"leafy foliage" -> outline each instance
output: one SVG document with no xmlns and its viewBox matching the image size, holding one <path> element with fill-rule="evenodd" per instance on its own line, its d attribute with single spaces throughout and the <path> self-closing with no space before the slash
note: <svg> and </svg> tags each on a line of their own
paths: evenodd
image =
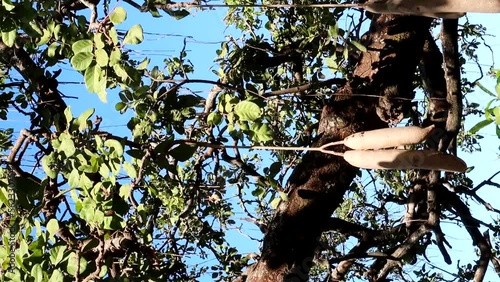
<svg viewBox="0 0 500 282">
<path fill-rule="evenodd" d="M 247 266 L 258 260 L 256 254 L 243 254 L 227 233 L 235 230 L 244 232 L 252 221 L 265 232 L 273 220 L 273 214 L 280 204 L 289 200 L 286 188 L 291 172 L 301 160 L 302 153 L 290 151 L 255 152 L 230 151 L 222 145 L 309 146 L 321 137 L 317 129 L 322 109 L 341 87 L 354 77 L 353 71 L 361 55 L 367 51 L 362 33 L 366 29 L 367 17 L 357 11 L 300 8 L 278 9 L 232 7 L 227 10 L 226 23 L 240 30 L 241 38 L 226 37 L 215 54 L 217 81 L 189 79 L 196 71 L 186 48 L 161 63 L 146 57 L 135 60 L 134 49 L 146 40 L 141 16 L 133 19 L 131 11 L 150 12 L 155 18 L 165 14 L 181 21 L 192 11 L 166 1 L 146 1 L 144 5 L 114 6 L 108 1 L 97 5 L 106 13 L 95 22 L 78 12 L 77 1 L 2 1 L 0 8 L 0 118 L 5 120 L 15 114 L 22 115 L 31 125 L 14 138 L 13 129 L 0 129 L 0 205 L 1 215 L 0 272 L 4 281 L 115 281 L 193 281 L 207 276 L 216 281 L 227 281 L 241 276 Z M 399 220 L 404 213 L 404 205 L 411 197 L 407 189 L 419 180 L 417 171 L 379 171 L 358 173 L 334 214 L 335 218 L 377 232 L 380 238 L 391 238 L 376 246 L 379 252 L 391 250 L 403 242 L 407 235 Z M 354 237 L 362 237 L 354 230 L 327 231 L 318 240 L 317 262 L 310 272 L 311 279 L 323 279 L 331 274 L 331 267 L 341 262 Z M 101 102 L 116 101 L 114 113 L 100 113 L 91 107 L 76 117 L 67 103 L 77 103 L 60 93 L 57 77 L 69 68 L 75 73 L 88 92 L 97 94 Z M 498 96 L 477 83 L 487 94 L 494 96 L 484 110 L 484 119 L 467 132 L 459 134 L 459 145 L 464 149 L 476 148 L 479 130 L 494 122 L 500 139 L 500 72 L 496 72 Z M 409 266 L 424 257 L 431 240 L 429 235 L 421 238 L 415 252 L 400 261 Z M 126 131 L 110 132 L 101 127 L 103 117 L 120 116 L 126 119 Z M 424 262 L 413 274 L 420 281 L 445 281 Z M 472 180 L 462 173 L 447 180 L 456 187 L 472 187 Z M 353 278 L 370 269 L 370 262 L 363 258 L 345 278 Z M 484 30 L 465 25 L 462 38 L 482 37 Z M 207 96 L 199 95 L 190 84 L 201 82 L 213 85 Z M 457 276 L 466 279 L 473 273 L 473 265 L 457 265 Z M 463 41 L 468 58 L 474 58 L 478 42 Z M 478 200 L 475 190 L 469 189 L 460 196 Z M 452 209 L 441 217 L 458 222 Z M 480 113 L 479 105 L 469 104 L 470 114 Z M 487 225 L 497 236 L 499 222 Z M 425 108 L 419 106 L 416 114 L 421 122 Z M 258 1 L 225 1 L 229 4 L 253 3 Z M 82 96 L 78 102 L 86 103 L 89 96 Z M 366 174 L 371 176 L 369 183 L 364 182 Z M 294 1 L 309 5 L 314 1 Z M 131 26 L 124 32 L 118 27 Z M 417 88 L 425 89 L 419 80 Z"/>
</svg>

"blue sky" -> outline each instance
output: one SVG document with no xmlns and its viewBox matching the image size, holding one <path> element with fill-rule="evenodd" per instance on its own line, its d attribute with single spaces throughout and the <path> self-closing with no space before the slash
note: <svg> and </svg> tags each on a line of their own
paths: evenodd
<svg viewBox="0 0 500 282">
<path fill-rule="evenodd" d="M 147 13 L 142 14 L 123 2 L 118 2 L 118 6 L 124 6 L 128 13 L 128 19 L 116 28 L 124 30 L 135 24 L 140 23 L 146 33 L 145 40 L 142 44 L 135 46 L 125 46 L 137 50 L 137 59 L 147 56 L 152 59 L 151 65 L 162 65 L 162 60 L 168 56 L 178 56 L 185 38 L 187 42 L 188 57 L 195 67 L 195 73 L 189 77 L 217 80 L 217 77 L 210 71 L 219 68 L 212 62 L 216 55 L 215 51 L 227 35 L 233 35 L 238 38 L 238 33 L 232 28 L 226 27 L 223 21 L 225 10 L 219 9 L 193 12 L 193 15 L 181 20 L 176 20 L 168 16 L 160 18 L 153 18 Z M 128 135 L 125 125 L 130 118 L 126 115 L 119 115 L 115 110 L 115 104 L 119 101 L 115 91 L 110 91 L 108 95 L 108 103 L 104 104 L 93 94 L 89 94 L 84 85 L 64 84 L 59 87 L 64 94 L 78 97 L 79 101 L 67 100 L 75 117 L 89 108 L 96 107 L 96 115 L 105 116 L 100 128 L 114 132 L 118 135 Z M 482 151 L 472 154 L 460 153 L 460 157 L 464 159 L 469 166 L 475 166 L 474 170 L 468 175 L 477 183 L 489 177 L 500 168 L 498 141 L 492 125 L 479 132 L 486 137 L 482 143 Z M 466 260 L 472 260 L 473 248 L 470 238 L 465 229 L 456 227 L 453 223 L 442 222 L 442 227 L 453 248 L 450 252 L 453 261 L 453 265 L 449 267 L 444 264 L 437 248 L 431 248 L 427 256 L 438 265 L 453 272 L 457 259 Z M 258 252 L 258 244 L 236 231 L 230 231 L 229 241 L 236 243 L 240 253 Z M 469 15 L 469 21 L 484 24 L 487 28 L 489 34 L 499 35 L 498 15 L 481 15 Z M 495 206 L 500 208 L 500 193 L 492 187 L 484 187 L 478 194 Z M 17 131 L 21 128 L 30 126 L 23 117 L 11 115 L 9 121 L 3 123 L 2 127 L 14 127 Z M 68 82 L 82 81 L 82 77 L 67 64 L 63 69 L 63 73 L 60 80 Z M 482 48 L 479 54 L 479 61 L 486 71 L 493 64 L 490 53 L 486 48 Z M 496 37 L 488 37 L 487 42 L 496 52 L 494 61 L 498 68 L 500 61 L 500 39 Z M 469 100 L 485 105 L 491 98 L 479 90 L 468 96 Z M 474 211 L 483 220 L 487 221 L 491 214 L 486 212 L 484 208 L 475 204 L 471 201 Z M 473 79 L 480 75 L 474 65 L 466 64 L 467 75 Z M 200 91 L 199 95 L 206 96 L 211 85 L 197 85 L 190 88 Z M 491 265 L 485 281 L 494 281 L 499 280 Z M 485 78 L 481 82 L 490 89 L 494 90 L 494 80 Z M 245 230 L 254 235 L 258 234 L 255 226 L 245 223 Z M 465 126 L 468 130 L 480 119 L 467 121 Z M 112 8 L 116 3 L 111 3 Z M 239 218 L 238 214 L 234 217 Z"/>
</svg>

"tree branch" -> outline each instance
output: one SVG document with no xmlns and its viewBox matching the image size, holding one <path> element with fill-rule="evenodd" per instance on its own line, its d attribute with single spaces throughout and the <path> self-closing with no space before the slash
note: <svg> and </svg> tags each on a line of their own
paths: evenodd
<svg viewBox="0 0 500 282">
<path fill-rule="evenodd" d="M 460 77 L 460 67 L 458 45 L 458 20 L 454 19 L 448 20 L 443 20 L 441 35 L 443 51 L 445 76 L 447 92 L 446 99 L 450 107 L 448 113 L 448 117 L 446 121 L 446 138 L 442 139 L 439 145 L 439 149 L 443 151 L 447 150 L 450 146 L 452 154 L 456 154 L 456 137 L 461 127 L 462 115 L 462 97 Z"/>
<path fill-rule="evenodd" d="M 480 253 L 480 257 L 477 263 L 477 268 L 474 277 L 474 281 L 479 282 L 483 281 L 485 274 L 487 270 L 488 264 L 492 256 L 491 248 L 488 243 L 484 236 L 480 233 L 479 228 L 478 222 L 474 219 L 469 209 L 461 200 L 456 194 L 449 191 L 443 186 L 440 186 L 441 189 L 437 189 L 438 193 L 440 193 L 440 197 L 447 199 L 446 203 L 448 208 L 453 208 L 457 213 L 460 217 L 462 221 L 464 226 L 470 235 L 472 239 L 474 245 L 478 246 Z"/>
</svg>

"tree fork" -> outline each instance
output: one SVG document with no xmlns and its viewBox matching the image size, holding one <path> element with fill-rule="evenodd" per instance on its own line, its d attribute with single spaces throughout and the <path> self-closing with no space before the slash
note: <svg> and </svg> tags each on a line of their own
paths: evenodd
<svg viewBox="0 0 500 282">
<path fill-rule="evenodd" d="M 366 97 L 334 97 L 323 109 L 318 131 L 319 137 L 312 146 L 317 147 L 330 142 L 341 140 L 352 133 L 386 127 L 388 122 L 398 122 L 403 118 L 405 109 L 409 106 L 409 101 L 394 98 L 413 98 L 412 79 L 422 51 L 431 21 L 425 18 L 382 15 L 373 18 L 370 30 L 367 35 L 367 52 L 363 53 L 354 72 L 354 77 L 338 93 L 343 95 L 347 94 L 366 93 L 380 96 L 379 100 Z M 339 157 L 313 152 L 305 153 L 302 161 L 295 169 L 289 180 L 288 187 L 288 200 L 280 203 L 265 235 L 261 258 L 247 270 L 246 281 L 307 281 L 309 271 L 312 266 L 315 252 L 328 246 L 321 246 L 319 240 L 325 225 L 336 208 L 340 206 L 344 193 L 358 171 Z"/>
</svg>

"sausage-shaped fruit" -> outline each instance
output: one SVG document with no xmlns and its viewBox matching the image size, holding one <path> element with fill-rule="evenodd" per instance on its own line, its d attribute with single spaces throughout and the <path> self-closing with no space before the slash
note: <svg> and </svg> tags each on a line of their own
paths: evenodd
<svg viewBox="0 0 500 282">
<path fill-rule="evenodd" d="M 458 157 L 440 152 L 427 150 L 418 151 L 414 150 L 402 150 L 393 149 L 389 150 L 350 150 L 345 152 L 343 156 L 345 160 L 353 166 L 368 169 L 393 169 L 397 170 L 402 169 L 419 169 L 458 172 L 465 172 L 467 168 L 466 163 Z"/>
<path fill-rule="evenodd" d="M 379 149 L 402 146 L 420 143 L 428 138 L 431 134 L 435 126 L 433 125 L 423 128 L 415 126 L 387 128 L 354 133 L 343 140 L 344 145 L 352 149 L 358 150 Z"/>
</svg>

